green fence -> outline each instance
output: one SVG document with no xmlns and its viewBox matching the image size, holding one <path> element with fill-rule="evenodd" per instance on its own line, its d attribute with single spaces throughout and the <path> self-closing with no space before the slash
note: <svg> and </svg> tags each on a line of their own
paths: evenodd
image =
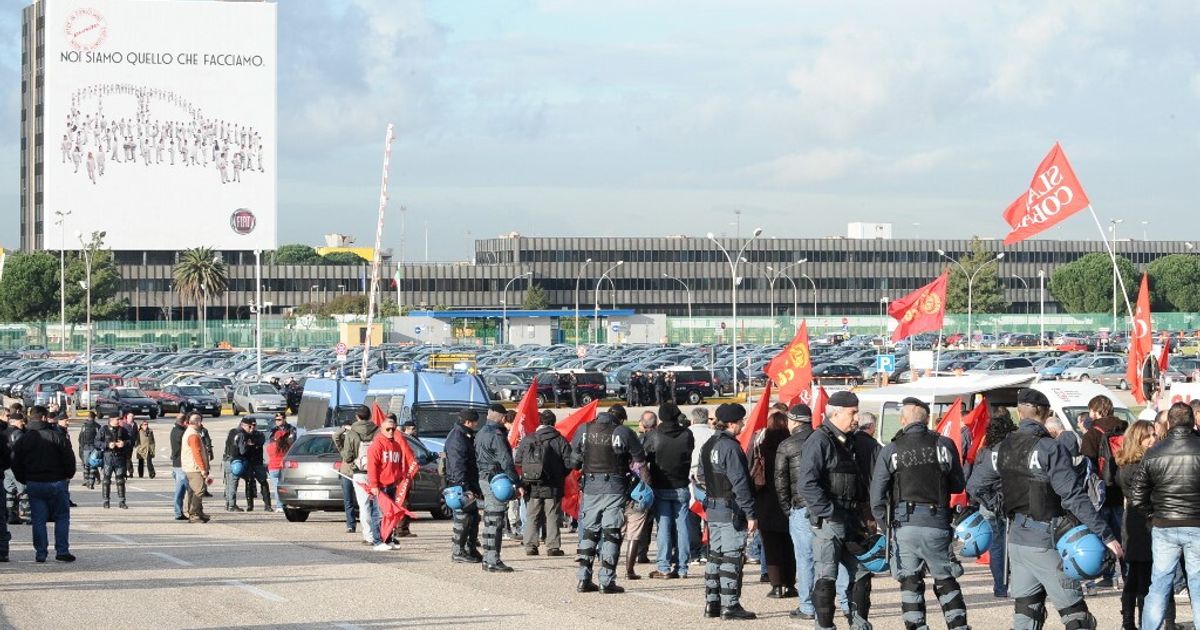
<svg viewBox="0 0 1200 630">
<path fill-rule="evenodd" d="M 253 320 L 212 320 L 202 328 L 196 321 L 162 321 L 140 322 L 115 321 L 93 323 L 93 344 L 98 347 L 103 346 L 121 348 L 149 344 L 178 348 L 185 348 L 226 344 L 234 348 L 253 348 L 255 344 L 255 324 Z M 339 341 L 337 322 L 332 319 L 309 320 L 279 319 L 264 319 L 262 323 L 263 348 L 271 349 L 293 346 L 305 348 L 314 346 L 331 347 Z M 17 324 L 0 324 L 0 349 L 11 350 L 30 345 L 43 345 L 53 351 L 59 350 L 65 335 L 68 351 L 81 351 L 86 347 L 87 327 L 82 324 L 67 324 L 64 336 L 58 321 Z M 385 321 L 385 338 L 388 331 Z"/>
</svg>

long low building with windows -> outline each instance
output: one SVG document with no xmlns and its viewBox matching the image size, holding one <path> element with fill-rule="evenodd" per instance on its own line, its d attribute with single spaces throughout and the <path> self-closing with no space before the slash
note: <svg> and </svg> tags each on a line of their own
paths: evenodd
<svg viewBox="0 0 1200 630">
<path fill-rule="evenodd" d="M 521 308 L 529 283 L 542 287 L 549 310 L 608 308 L 674 315 L 712 315 L 729 314 L 732 280 L 731 268 L 720 248 L 704 236 L 635 237 L 535 237 L 512 235 L 475 241 L 474 260 L 457 262 L 383 262 L 380 287 L 384 298 L 412 309 L 482 309 Z M 972 239 L 758 238 L 747 246 L 739 271 L 738 312 L 744 315 L 856 315 L 879 314 L 882 300 L 899 297 L 930 281 L 950 264 L 937 253 L 939 249 L 957 260 L 971 251 Z M 1039 311 L 1039 271 L 1048 279 L 1054 270 L 1087 254 L 1105 251 L 1102 241 L 1029 240 L 1006 248 L 998 241 L 981 241 L 986 251 L 1006 253 L 997 270 L 1014 314 Z M 269 313 L 370 290 L 369 264 L 356 265 L 263 265 L 263 300 Z M 120 295 L 131 304 L 129 320 L 195 319 L 197 305 L 181 302 L 171 279 L 176 252 L 116 252 L 122 278 Z M 248 319 L 254 294 L 255 262 L 253 252 L 221 252 L 229 268 L 229 291 L 209 302 L 209 318 Z M 1162 256 L 1192 252 L 1186 241 L 1117 241 L 1116 251 L 1140 268 Z M 746 244 L 746 239 L 717 239 L 732 253 Z M 1046 309 L 1050 314 L 1061 310 L 1047 290 Z"/>
</svg>

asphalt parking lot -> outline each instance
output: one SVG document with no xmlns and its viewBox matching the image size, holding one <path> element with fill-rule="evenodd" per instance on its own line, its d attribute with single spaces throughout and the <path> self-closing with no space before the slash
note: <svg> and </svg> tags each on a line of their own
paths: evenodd
<svg viewBox="0 0 1200 630">
<path fill-rule="evenodd" d="M 67 628 L 435 628 L 700 628 L 728 622 L 701 619 L 703 590 L 701 579 L 623 582 L 626 595 L 576 594 L 573 558 L 526 557 L 519 543 L 505 540 L 503 559 L 517 570 L 507 575 L 485 574 L 478 566 L 449 563 L 450 521 L 417 520 L 399 550 L 375 553 L 361 543 L 361 536 L 346 534 L 341 513 L 314 513 L 307 523 L 287 523 L 281 513 L 225 513 L 218 479 L 205 506 L 214 519 L 207 525 L 173 521 L 167 440 L 169 419 L 154 422 L 159 448 L 159 477 L 129 480 L 129 510 L 100 509 L 100 491 L 73 487 L 72 550 L 79 560 L 71 565 L 34 563 L 28 526 L 14 526 L 10 564 L 0 566 L 0 627 L 28 629 Z M 969 564 L 963 582 L 973 628 L 1008 628 L 1012 601 L 994 599 L 987 567 Z M 768 585 L 757 583 L 757 567 L 748 567 L 743 603 L 761 618 L 746 625 L 809 628 L 812 622 L 793 622 L 787 615 L 796 600 L 767 600 Z M 901 628 L 897 583 L 886 577 L 875 577 L 872 616 L 876 628 Z M 1119 628 L 1119 591 L 1111 590 L 1087 599 L 1102 628 Z M 237 420 L 227 416 L 207 422 L 217 444 Z M 930 623 L 933 628 L 945 627 L 930 591 Z M 564 533 L 564 550 L 575 549 L 576 536 Z M 644 577 L 653 567 L 645 564 L 637 569 Z M 1050 628 L 1059 623 L 1052 612 Z M 1179 618 L 1188 619 L 1184 604 Z"/>
</svg>

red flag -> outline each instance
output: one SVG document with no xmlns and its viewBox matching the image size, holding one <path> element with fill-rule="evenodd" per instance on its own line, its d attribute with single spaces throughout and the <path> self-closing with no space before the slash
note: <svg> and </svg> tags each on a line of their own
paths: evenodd
<svg viewBox="0 0 1200 630">
<path fill-rule="evenodd" d="M 962 401 L 959 397 L 937 427 L 937 432 L 951 440 L 954 444 L 958 453 L 962 454 L 962 429 L 963 425 L 962 408 Z M 966 492 L 953 494 L 950 501 L 951 508 L 967 504 Z"/>
<path fill-rule="evenodd" d="M 386 418 L 386 415 L 377 403 L 373 403 L 371 411 L 371 419 L 376 427 L 380 427 L 382 423 Z"/>
<path fill-rule="evenodd" d="M 777 394 L 780 401 L 791 401 L 811 388 L 812 374 L 809 341 L 806 322 L 802 322 L 793 340 L 766 366 L 765 373 L 779 387 Z"/>
<path fill-rule="evenodd" d="M 888 315 L 897 320 L 898 324 L 891 338 L 894 342 L 917 333 L 940 330 L 943 326 L 949 271 L 946 271 L 932 282 L 902 298 L 892 302 L 888 309 Z"/>
<path fill-rule="evenodd" d="M 702 520 L 707 520 L 706 511 L 702 503 L 696 496 L 696 486 L 692 483 L 689 487 L 690 498 L 689 505 L 689 510 L 696 515 Z"/>
<path fill-rule="evenodd" d="M 1060 145 L 1057 142 L 1039 165 L 1027 190 L 1004 210 L 1004 218 L 1013 230 L 1004 238 L 1004 244 L 1008 245 L 1025 240 L 1050 228 L 1079 211 L 1089 206 L 1090 202 L 1078 181 Z"/>
<path fill-rule="evenodd" d="M 812 418 L 812 425 L 814 430 L 819 428 L 823 422 L 826 409 L 829 397 L 823 386 L 818 386 L 814 403 L 812 406 L 813 417 Z"/>
<path fill-rule="evenodd" d="M 1130 386 L 1136 401 L 1143 404 L 1147 402 L 1142 390 L 1141 368 L 1152 349 L 1152 329 L 1148 282 L 1148 277 L 1145 273 L 1142 279 L 1133 321 L 1126 374 L 1126 379 Z"/>
<path fill-rule="evenodd" d="M 592 402 L 556 423 L 555 428 L 569 443 L 580 428 L 595 419 L 599 404 L 599 400 L 593 400 Z M 565 482 L 562 504 L 563 511 L 574 518 L 578 518 L 581 504 L 581 490 L 580 485 L 581 471 L 573 470 L 568 475 Z"/>
<path fill-rule="evenodd" d="M 568 442 L 572 441 L 578 429 L 595 419 L 598 410 L 599 400 L 594 400 L 565 418 L 559 421 L 554 425 L 556 429 Z"/>
<path fill-rule="evenodd" d="M 398 489 L 397 492 L 397 499 L 393 500 L 387 493 L 380 491 L 376 498 L 381 515 L 380 536 L 382 540 L 387 541 L 390 537 L 395 528 L 399 525 L 402 517 L 410 513 L 404 507 Z"/>
<path fill-rule="evenodd" d="M 1167 371 L 1169 367 L 1169 360 L 1171 348 L 1171 337 L 1168 333 L 1165 337 L 1163 341 L 1161 352 L 1158 362 L 1159 371 Z"/>
<path fill-rule="evenodd" d="M 771 402 L 770 403 L 772 385 L 769 379 L 760 397 L 738 436 L 738 440 L 744 452 L 749 454 L 755 433 L 766 428 L 768 416 L 770 412 Z"/>
<path fill-rule="evenodd" d="M 963 419 L 963 424 L 969 428 L 971 435 L 971 442 L 968 452 L 964 455 L 964 460 L 969 463 L 975 463 L 977 455 L 986 434 L 987 429 L 990 423 L 990 413 L 987 401 L 984 397 L 969 414 Z"/>
<path fill-rule="evenodd" d="M 537 379 L 533 378 L 529 388 L 517 407 L 514 425 L 509 434 L 509 443 L 511 448 L 516 448 L 521 438 L 536 431 L 539 424 L 539 416 L 537 400 Z"/>
</svg>

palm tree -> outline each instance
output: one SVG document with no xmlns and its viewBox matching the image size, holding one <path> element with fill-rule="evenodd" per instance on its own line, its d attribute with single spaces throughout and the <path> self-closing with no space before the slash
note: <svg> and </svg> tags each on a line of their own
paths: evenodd
<svg viewBox="0 0 1200 630">
<path fill-rule="evenodd" d="M 209 296 L 219 296 L 225 292 L 228 280 L 227 269 L 220 256 L 209 247 L 199 247 L 181 252 L 179 259 L 173 270 L 173 277 L 175 281 L 175 287 L 183 300 L 195 300 L 198 304 L 198 322 L 202 322 Z M 207 345 L 207 331 L 203 331 L 202 347 Z"/>
</svg>

